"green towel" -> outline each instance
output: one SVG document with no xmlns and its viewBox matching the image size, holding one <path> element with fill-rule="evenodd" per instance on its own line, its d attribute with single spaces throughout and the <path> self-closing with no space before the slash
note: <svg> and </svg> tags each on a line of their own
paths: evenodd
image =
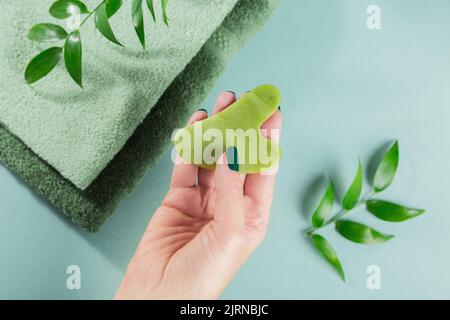
<svg viewBox="0 0 450 320">
<path fill-rule="evenodd" d="M 34 153 L 27 145 L 4 127 L 0 125 L 0 160 L 19 175 L 29 184 L 72 219 L 72 221 L 89 231 L 97 231 L 123 198 L 129 193 L 142 177 L 148 167 L 157 160 L 167 144 L 174 129 L 183 125 L 189 115 L 203 100 L 225 67 L 227 61 L 235 51 L 241 47 L 263 24 L 275 9 L 280 0 L 239 0 L 220 26 L 211 36 L 192 60 L 170 85 L 163 95 L 128 140 L 123 148 L 89 186 L 86 190 L 81 190 L 71 182 L 63 177 L 60 172 Z M 173 2 L 173 6 L 177 6 L 180 2 Z M 177 23 L 172 19 L 172 24 Z"/>
<path fill-rule="evenodd" d="M 95 30 L 92 18 L 82 29 L 84 80 L 84 90 L 80 89 L 68 76 L 64 68 L 58 68 L 48 77 L 32 86 L 24 86 L 23 69 L 34 54 L 38 53 L 37 44 L 26 39 L 27 30 L 34 24 L 51 20 L 47 10 L 54 0 L 35 1 L 25 0 L 2 1 L 0 13 L 1 64 L 0 81 L 5 86 L 0 92 L 0 122 L 36 153 L 81 189 L 85 189 L 98 175 L 122 147 L 174 79 L 196 55 L 211 35 L 219 27 L 238 0 L 171 1 L 168 10 L 171 23 L 169 29 L 160 21 L 156 24 L 151 22 L 150 13 L 146 10 L 148 50 L 143 51 L 134 32 L 131 14 L 131 1 L 127 1 L 111 22 L 118 38 L 127 48 L 122 48 L 111 43 Z M 87 1 L 92 9 L 100 0 Z"/>
</svg>

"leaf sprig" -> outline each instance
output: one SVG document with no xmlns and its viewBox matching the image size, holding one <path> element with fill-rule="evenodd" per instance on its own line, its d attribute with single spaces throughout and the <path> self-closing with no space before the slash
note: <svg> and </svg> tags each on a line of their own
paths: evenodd
<svg viewBox="0 0 450 320">
<path fill-rule="evenodd" d="M 98 31 L 107 39 L 116 45 L 123 46 L 116 37 L 110 24 L 109 19 L 117 13 L 123 6 L 123 0 L 102 0 L 93 10 L 89 10 L 86 4 L 79 0 L 57 0 L 51 6 L 49 10 L 50 15 L 57 19 L 63 20 L 71 17 L 73 7 L 81 14 L 85 16 L 77 28 L 71 32 L 67 32 L 62 26 L 51 23 L 40 23 L 32 27 L 28 34 L 28 38 L 33 41 L 49 43 L 65 41 L 62 46 L 54 46 L 41 52 L 32 59 L 27 66 L 25 72 L 25 79 L 28 84 L 36 82 L 49 74 L 57 65 L 63 56 L 67 71 L 73 80 L 83 89 L 82 74 L 82 51 L 81 30 L 84 24 L 93 16 L 95 17 L 95 24 Z M 143 11 L 142 5 L 143 0 L 132 0 L 132 18 L 135 31 L 144 50 L 146 46 Z M 169 22 L 167 11 L 168 0 L 161 0 L 162 20 L 168 26 Z M 154 6 L 154 0 L 146 0 L 147 6 L 154 22 L 156 23 L 156 16 Z"/>
<path fill-rule="evenodd" d="M 311 239 L 314 246 L 331 266 L 335 269 L 341 279 L 345 282 L 345 274 L 336 252 L 328 240 L 316 233 L 327 226 L 334 224 L 337 232 L 346 239 L 353 242 L 361 244 L 379 244 L 390 240 L 395 236 L 383 233 L 363 224 L 348 220 L 342 218 L 350 212 L 358 207 L 365 205 L 368 212 L 369 212 L 378 219 L 389 222 L 403 222 L 423 214 L 426 210 L 418 209 L 414 209 L 390 202 L 373 198 L 377 195 L 388 188 L 392 183 L 395 177 L 399 163 L 399 145 L 397 140 L 384 156 L 377 169 L 373 181 L 373 189 L 371 193 L 365 197 L 361 197 L 363 184 L 363 175 L 361 162 L 359 161 L 357 172 L 351 185 L 344 196 L 342 203 L 342 210 L 330 218 L 330 216 L 335 200 L 333 182 L 330 180 L 329 184 L 317 208 L 312 215 L 311 226 L 304 234 Z"/>
</svg>

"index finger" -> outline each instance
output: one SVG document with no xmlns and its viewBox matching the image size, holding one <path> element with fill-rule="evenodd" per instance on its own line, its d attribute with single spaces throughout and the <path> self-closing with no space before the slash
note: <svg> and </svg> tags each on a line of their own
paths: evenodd
<svg viewBox="0 0 450 320">
<path fill-rule="evenodd" d="M 272 173 L 260 173 L 247 175 L 247 177 L 244 189 L 244 194 L 263 207 L 266 214 L 268 214 L 272 200 L 273 193 L 276 177 L 276 172 Z M 263 132 L 267 137 L 275 142 L 279 143 L 279 140 L 282 123 L 282 115 L 280 110 L 277 110 L 262 126 Z"/>
</svg>

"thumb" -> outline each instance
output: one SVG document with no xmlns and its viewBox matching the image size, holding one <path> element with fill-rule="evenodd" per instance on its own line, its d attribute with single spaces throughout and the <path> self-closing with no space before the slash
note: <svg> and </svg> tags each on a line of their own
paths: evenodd
<svg viewBox="0 0 450 320">
<path fill-rule="evenodd" d="M 214 189 L 215 187 L 214 197 L 215 211 L 214 218 L 217 222 L 225 226 L 235 227 L 243 224 L 244 220 L 244 191 L 243 193 L 245 175 L 242 175 L 237 172 L 238 168 L 238 161 L 237 148 L 231 147 L 218 159 L 214 175 Z"/>
<path fill-rule="evenodd" d="M 239 160 L 238 151 L 236 147 L 229 147 L 226 152 L 218 159 L 215 172 L 214 179 L 215 187 L 217 191 L 222 191 L 235 195 L 242 196 L 243 192 L 245 179 L 245 175 L 239 173 Z"/>
</svg>

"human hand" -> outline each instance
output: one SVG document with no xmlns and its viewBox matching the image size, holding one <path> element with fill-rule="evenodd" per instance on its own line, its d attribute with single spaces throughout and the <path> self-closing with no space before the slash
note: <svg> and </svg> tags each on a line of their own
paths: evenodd
<svg viewBox="0 0 450 320">
<path fill-rule="evenodd" d="M 203 169 L 191 164 L 179 163 L 174 166 L 170 190 L 151 220 L 131 262 L 116 295 L 116 299 L 216 299 L 241 266 L 263 239 L 267 230 L 269 215 L 276 176 L 259 174 L 245 175 L 231 170 L 226 163 L 226 154 L 213 172 Z M 218 97 L 213 113 L 216 114 L 236 101 L 235 95 L 230 92 L 224 92 Z M 281 129 L 281 112 L 277 111 L 264 124 L 261 128 L 270 129 Z M 209 115 L 204 111 L 198 111 L 190 118 L 190 123 L 206 119 Z M 271 137 L 268 130 L 268 138 L 278 139 L 279 135 Z"/>
</svg>

